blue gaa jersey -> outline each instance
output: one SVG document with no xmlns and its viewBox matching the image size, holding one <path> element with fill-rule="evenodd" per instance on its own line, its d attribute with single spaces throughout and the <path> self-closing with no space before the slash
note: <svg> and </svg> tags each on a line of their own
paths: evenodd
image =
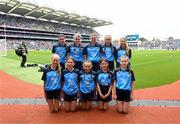
<svg viewBox="0 0 180 124">
<path fill-rule="evenodd" d="M 74 45 L 69 46 L 68 50 L 69 52 L 69 56 L 75 60 L 76 61 L 84 62 L 82 61 L 84 61 L 83 50 L 83 46 L 77 46 L 73 44 Z"/>
<path fill-rule="evenodd" d="M 73 95 L 78 93 L 78 85 L 79 77 L 78 70 L 74 69 L 73 71 L 63 70 L 62 79 L 63 83 L 64 81 L 63 90 L 64 92 L 69 95 Z"/>
<path fill-rule="evenodd" d="M 130 60 L 131 57 L 131 50 L 130 48 L 127 54 L 126 50 L 120 47 L 117 49 L 117 62 L 120 63 L 120 58 L 125 55 L 129 57 Z"/>
<path fill-rule="evenodd" d="M 117 62 L 120 63 L 120 58 L 125 55 L 126 55 L 126 53 L 125 49 L 118 49 L 117 52 Z"/>
<path fill-rule="evenodd" d="M 97 79 L 96 79 L 99 85 L 108 86 L 110 86 L 113 82 L 113 76 L 112 72 L 108 71 L 110 72 L 104 72 L 101 70 L 97 72 Z"/>
<path fill-rule="evenodd" d="M 85 94 L 93 92 L 95 89 L 95 73 L 96 72 L 86 73 L 83 71 L 81 71 L 80 74 L 80 91 Z"/>
<path fill-rule="evenodd" d="M 99 62 L 100 60 L 100 54 L 102 53 L 102 49 L 101 45 L 100 45 L 96 43 L 94 46 L 90 45 L 90 44 L 85 47 L 83 51 L 83 54 L 87 56 L 87 60 L 91 62 Z"/>
<path fill-rule="evenodd" d="M 59 55 L 60 59 L 59 59 L 61 63 L 65 63 L 67 54 L 67 46 L 65 45 L 61 45 L 59 42 L 58 44 L 54 45 L 52 49 L 52 53 L 55 53 Z"/>
<path fill-rule="evenodd" d="M 132 81 L 136 81 L 135 80 L 134 74 L 132 70 L 128 71 L 130 70 L 115 70 L 114 75 L 114 77 L 116 81 L 116 88 L 124 90 L 128 90 L 131 91 L 132 89 Z"/>
<path fill-rule="evenodd" d="M 60 90 L 61 88 L 61 74 L 57 73 L 57 71 L 52 69 L 50 66 L 44 71 L 42 78 L 42 80 L 46 83 L 44 84 L 45 86 L 45 91 Z"/>
<path fill-rule="evenodd" d="M 102 48 L 102 59 L 104 59 L 108 61 L 114 61 L 114 60 L 116 57 L 116 48 L 113 46 L 112 45 L 107 47 L 107 46 L 104 45 Z"/>
</svg>

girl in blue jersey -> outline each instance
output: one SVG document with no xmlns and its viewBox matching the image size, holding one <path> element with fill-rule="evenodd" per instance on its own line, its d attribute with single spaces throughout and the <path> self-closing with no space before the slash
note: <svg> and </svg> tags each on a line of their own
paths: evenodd
<svg viewBox="0 0 180 124">
<path fill-rule="evenodd" d="M 102 48 L 102 59 L 104 59 L 108 61 L 108 66 L 111 71 L 115 70 L 114 69 L 114 60 L 116 60 L 116 55 L 117 51 L 116 53 L 116 48 L 113 46 L 111 42 L 112 42 L 112 38 L 111 35 L 106 35 L 104 38 L 104 44 Z"/>
<path fill-rule="evenodd" d="M 126 56 L 122 56 L 120 59 L 120 63 L 121 63 L 119 68 L 116 69 L 114 73 L 114 97 L 117 101 L 117 110 L 119 113 L 123 113 L 127 114 L 128 112 L 129 103 L 133 98 L 133 94 L 135 79 L 133 71 L 128 68 L 129 58 Z"/>
<path fill-rule="evenodd" d="M 75 63 L 74 60 L 75 59 L 69 58 L 66 61 L 66 68 L 67 69 L 63 70 L 62 77 L 63 90 L 64 96 L 64 108 L 66 112 L 72 111 L 72 112 L 76 111 L 77 105 L 76 107 L 77 101 L 77 97 L 79 89 L 78 86 L 79 88 L 78 84 L 79 78 L 78 70 L 74 68 Z"/>
<path fill-rule="evenodd" d="M 105 60 L 101 60 L 100 65 L 101 70 L 97 72 L 97 85 L 98 95 L 97 97 L 99 101 L 99 109 L 102 110 L 107 110 L 108 106 L 108 102 L 112 100 L 112 90 L 113 80 L 113 76 L 112 71 L 111 73 L 108 67 L 108 62 Z"/>
<path fill-rule="evenodd" d="M 55 53 L 59 55 L 60 59 L 60 61 L 59 59 L 60 63 L 62 70 L 65 69 L 65 63 L 68 52 L 68 47 L 66 43 L 66 40 L 65 35 L 61 34 L 58 38 L 59 43 L 55 45 L 53 45 L 52 49 L 52 53 Z"/>
<path fill-rule="evenodd" d="M 84 60 L 83 51 L 83 46 L 81 42 L 81 35 L 79 34 L 74 34 L 74 42 L 71 46 L 70 44 L 68 51 L 69 51 L 69 57 L 74 59 L 75 61 L 75 66 L 74 67 L 80 71 L 82 70 L 82 64 Z"/>
<path fill-rule="evenodd" d="M 61 105 L 59 103 L 60 99 L 61 85 L 61 68 L 59 64 L 59 56 L 57 54 L 53 54 L 52 57 L 52 64 L 46 69 L 45 70 L 43 73 L 42 79 L 44 82 L 44 89 L 45 97 L 49 107 L 49 109 L 51 113 L 56 112 L 58 112 L 60 108 Z"/>
<path fill-rule="evenodd" d="M 82 110 L 90 110 L 91 106 L 91 102 L 94 98 L 95 88 L 96 87 L 95 80 L 95 72 L 92 71 L 92 63 L 88 61 L 85 61 L 83 64 L 83 69 L 80 73 L 80 91 L 81 97 L 80 95 L 81 106 Z"/>
<path fill-rule="evenodd" d="M 119 67 L 120 65 L 120 60 L 121 56 L 125 56 L 123 55 L 128 56 L 129 60 L 129 64 L 130 63 L 131 55 L 131 50 L 128 45 L 127 40 L 126 38 L 122 37 L 121 37 L 119 41 L 120 45 L 120 46 L 117 50 L 117 62 L 116 67 Z"/>
<path fill-rule="evenodd" d="M 102 49 L 101 44 L 100 46 L 97 42 L 97 34 L 93 33 L 92 33 L 90 37 L 90 44 L 85 47 L 83 51 L 84 56 L 85 60 L 92 62 L 93 67 L 92 70 L 96 72 L 100 69 L 100 62 L 102 51 Z"/>
</svg>

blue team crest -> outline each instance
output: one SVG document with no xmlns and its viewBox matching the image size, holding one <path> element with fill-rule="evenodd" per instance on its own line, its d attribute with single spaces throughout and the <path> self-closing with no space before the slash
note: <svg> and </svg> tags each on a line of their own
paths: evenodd
<svg viewBox="0 0 180 124">
<path fill-rule="evenodd" d="M 73 48 L 73 51 L 76 52 L 77 51 L 76 48 Z"/>
</svg>

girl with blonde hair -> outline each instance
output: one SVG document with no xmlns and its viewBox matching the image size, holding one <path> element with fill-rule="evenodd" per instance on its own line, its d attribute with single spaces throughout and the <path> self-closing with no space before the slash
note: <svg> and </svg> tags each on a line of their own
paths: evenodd
<svg viewBox="0 0 180 124">
<path fill-rule="evenodd" d="M 119 45 L 120 45 L 118 49 L 117 50 L 117 62 L 116 67 L 119 67 L 120 63 L 120 58 L 125 55 L 126 56 L 130 59 L 129 60 L 131 59 L 132 54 L 131 50 L 128 45 L 127 40 L 125 37 L 121 37 L 119 41 Z M 129 62 L 130 65 L 130 61 Z"/>
<path fill-rule="evenodd" d="M 44 92 L 47 103 L 48 103 L 49 109 L 51 113 L 56 112 L 58 112 L 61 106 L 60 102 L 59 104 L 60 99 L 61 85 L 61 68 L 59 62 L 59 55 L 55 54 L 53 54 L 51 60 L 52 60 L 52 64 L 48 67 L 47 67 L 43 73 L 42 79 L 44 82 Z"/>
</svg>

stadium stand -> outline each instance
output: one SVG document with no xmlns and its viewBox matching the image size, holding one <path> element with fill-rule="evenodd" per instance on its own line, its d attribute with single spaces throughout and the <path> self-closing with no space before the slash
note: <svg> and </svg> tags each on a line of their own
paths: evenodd
<svg viewBox="0 0 180 124">
<path fill-rule="evenodd" d="M 76 15 L 78 14 L 69 13 L 64 11 L 54 10 L 51 8 L 44 7 L 40 7 L 31 3 L 26 3 L 20 2 L 16 0 L 4 0 L 0 2 L 0 39 L 6 39 L 7 41 L 7 49 L 13 49 L 17 46 L 15 45 L 21 43 L 21 41 L 27 42 L 28 48 L 32 45 L 32 49 L 49 49 L 53 42 L 57 41 L 58 39 L 57 40 L 58 35 L 63 34 L 66 36 L 68 42 L 71 42 L 73 38 L 74 33 L 80 33 L 82 36 L 82 42 L 87 43 L 89 42 L 89 34 L 91 33 L 95 33 L 99 34 L 92 28 L 100 26 L 109 25 L 113 22 L 101 20 L 84 16 Z M 35 47 L 39 45 L 43 46 L 41 47 L 43 48 Z M 44 44 L 45 47 L 43 47 Z"/>
<path fill-rule="evenodd" d="M 170 39 L 165 39 L 167 40 L 152 41 L 146 41 L 140 44 L 139 46 L 140 48 L 149 49 L 160 49 L 175 50 L 180 49 L 180 39 L 172 39 L 174 40 Z"/>
<path fill-rule="evenodd" d="M 9 44 L 11 40 L 14 41 L 14 40 L 18 42 L 15 43 L 20 43 L 17 41 L 28 41 L 33 42 L 30 44 L 39 44 L 39 42 L 46 42 L 46 46 L 50 43 L 48 42 L 53 42 L 57 41 L 57 38 L 59 34 L 65 34 L 67 39 L 67 41 L 71 42 L 73 37 L 73 33 L 81 33 L 83 38 L 82 42 L 88 42 L 89 40 L 89 34 L 96 31 L 90 28 L 78 27 L 77 28 L 73 26 L 69 25 L 64 25 L 50 22 L 46 22 L 34 20 L 32 20 L 20 17 L 16 17 L 4 15 L 0 15 L 0 38 L 2 39 L 6 37 L 7 41 L 7 47 L 8 49 L 13 48 L 13 49 L 16 47 L 10 47 L 8 46 L 12 44 Z M 49 49 L 45 47 L 44 49 Z"/>
</svg>

